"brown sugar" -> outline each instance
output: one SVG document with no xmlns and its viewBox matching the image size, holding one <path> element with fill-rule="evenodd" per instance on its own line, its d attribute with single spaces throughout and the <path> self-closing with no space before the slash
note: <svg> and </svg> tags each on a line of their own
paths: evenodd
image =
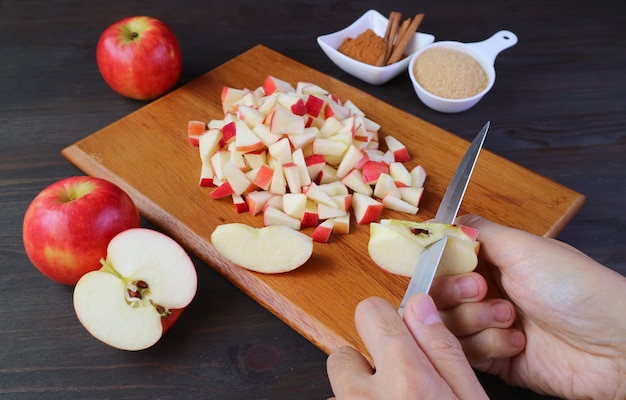
<svg viewBox="0 0 626 400">
<path fill-rule="evenodd" d="M 485 71 L 476 60 L 469 55 L 461 51 L 447 48 L 433 48 L 423 52 L 416 61 L 413 72 L 419 84 L 427 91 L 440 97 L 451 99 L 463 99 L 477 95 L 488 86 L 488 78 Z"/>
<path fill-rule="evenodd" d="M 384 39 L 376 34 L 373 30 L 369 29 L 360 34 L 355 38 L 346 38 L 339 47 L 338 51 L 356 60 L 372 65 L 377 65 L 380 59 L 384 58 L 387 47 L 387 45 Z"/>
</svg>

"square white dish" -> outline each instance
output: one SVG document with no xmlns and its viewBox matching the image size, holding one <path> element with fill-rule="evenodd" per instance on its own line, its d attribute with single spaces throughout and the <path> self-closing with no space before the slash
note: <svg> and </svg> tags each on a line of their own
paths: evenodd
<svg viewBox="0 0 626 400">
<path fill-rule="evenodd" d="M 354 38 L 368 29 L 372 29 L 377 35 L 384 37 L 389 19 L 375 10 L 369 10 L 350 25 L 341 30 L 317 37 L 317 42 L 326 55 L 340 68 L 346 72 L 364 81 L 374 85 L 381 85 L 394 78 L 407 69 L 411 56 L 420 49 L 434 42 L 435 38 L 430 34 L 416 32 L 405 50 L 406 57 L 391 65 L 379 67 L 364 63 L 347 56 L 337 50 L 346 37 Z"/>
</svg>

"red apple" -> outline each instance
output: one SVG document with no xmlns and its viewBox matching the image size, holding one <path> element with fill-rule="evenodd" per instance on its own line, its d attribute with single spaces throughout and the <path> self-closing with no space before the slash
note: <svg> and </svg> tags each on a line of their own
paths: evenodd
<svg viewBox="0 0 626 400">
<path fill-rule="evenodd" d="M 29 206 L 25 214 L 23 224 L 23 240 L 26 252 L 32 263 L 47 277 L 62 284 L 73 285 L 86 273 L 100 268 L 100 258 L 105 257 L 108 243 L 116 235 L 122 231 L 140 226 L 139 214 L 136 206 L 130 197 L 121 188 L 106 180 L 85 176 L 76 176 L 63 179 L 47 187 L 38 194 Z"/>
<path fill-rule="evenodd" d="M 171 89 L 178 81 L 182 66 L 182 59 L 178 41 L 172 30 L 160 20 L 144 16 L 135 16 L 120 20 L 104 30 L 98 42 L 96 55 L 99 69 L 104 79 L 113 90 L 121 95 L 138 100 L 150 100 L 162 95 Z"/>
</svg>

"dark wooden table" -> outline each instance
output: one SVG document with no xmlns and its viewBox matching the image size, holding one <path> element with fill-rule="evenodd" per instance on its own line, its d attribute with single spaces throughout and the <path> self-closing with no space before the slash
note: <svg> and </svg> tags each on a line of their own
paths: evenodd
<svg viewBox="0 0 626 400">
<path fill-rule="evenodd" d="M 486 148 L 588 196 L 584 206 L 559 237 L 615 270 L 626 273 L 626 41 L 622 28 L 626 23 L 626 3 L 620 0 L 554 2 L 491 0 L 476 2 L 449 0 L 415 3 L 389 0 L 372 2 L 311 0 L 262 2 L 234 0 L 228 2 L 208 1 L 146 2 L 135 0 L 96 2 L 78 1 L 0 0 L 0 297 L 0 398 L 39 399 L 76 398 L 145 398 L 324 399 L 331 395 L 325 369 L 326 355 L 196 258 L 199 280 L 197 297 L 174 328 L 153 348 L 139 352 L 122 352 L 95 341 L 81 326 L 73 313 L 71 288 L 56 284 L 41 275 L 26 258 L 22 243 L 22 217 L 30 201 L 41 189 L 59 179 L 82 173 L 60 155 L 61 149 L 145 105 L 114 94 L 101 79 L 95 61 L 95 47 L 101 31 L 109 24 L 126 16 L 143 13 L 166 21 L 178 35 L 184 57 L 180 86 L 260 43 L 374 95 L 384 101 L 469 140 L 487 119 L 493 122 Z M 323 55 L 314 38 L 343 27 L 371 7 L 387 14 L 392 10 L 427 13 L 420 30 L 434 34 L 437 40 L 481 41 L 502 28 L 516 32 L 520 42 L 496 59 L 497 80 L 494 89 L 474 109 L 455 115 L 436 113 L 418 101 L 405 74 L 383 86 L 371 86 L 342 72 Z M 543 398 L 529 392 L 508 387 L 495 378 L 479 376 L 492 398 Z"/>
</svg>

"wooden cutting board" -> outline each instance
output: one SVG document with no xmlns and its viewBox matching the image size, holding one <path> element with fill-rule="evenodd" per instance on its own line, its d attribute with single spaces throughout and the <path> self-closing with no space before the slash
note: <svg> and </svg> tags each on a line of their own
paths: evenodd
<svg viewBox="0 0 626 400">
<path fill-rule="evenodd" d="M 295 84 L 299 81 L 313 82 L 335 93 L 343 100 L 352 100 L 371 119 L 381 124 L 380 133 L 393 135 L 407 145 L 413 158 L 406 167 L 422 164 L 428 173 L 425 193 L 417 217 L 384 210 L 383 217 L 423 220 L 432 218 L 450 179 L 468 145 L 467 141 L 387 104 L 357 89 L 299 63 L 263 46 L 259 45 L 165 96 L 63 150 L 62 154 L 87 174 L 107 179 L 119 185 L 131 195 L 145 217 L 163 230 L 261 304 L 327 353 L 346 343 L 365 351 L 352 323 L 354 308 L 360 300 L 373 295 L 381 296 L 398 306 L 409 280 L 384 272 L 372 262 L 367 252 L 368 226 L 352 225 L 350 235 L 334 235 L 328 244 L 315 244 L 313 256 L 304 266 L 288 274 L 267 275 L 250 272 L 223 259 L 210 244 L 210 236 L 217 224 L 240 222 L 262 227 L 262 217 L 236 213 L 230 199 L 212 200 L 208 196 L 212 189 L 199 187 L 200 161 L 197 148 L 191 146 L 186 135 L 187 121 L 219 119 L 223 117 L 220 100 L 221 89 L 225 86 L 254 89 L 261 85 L 268 74 Z M 476 213 L 502 223 L 522 228 L 540 235 L 555 236 L 582 206 L 584 196 L 485 150 L 480 155 L 460 213 Z"/>
</svg>

